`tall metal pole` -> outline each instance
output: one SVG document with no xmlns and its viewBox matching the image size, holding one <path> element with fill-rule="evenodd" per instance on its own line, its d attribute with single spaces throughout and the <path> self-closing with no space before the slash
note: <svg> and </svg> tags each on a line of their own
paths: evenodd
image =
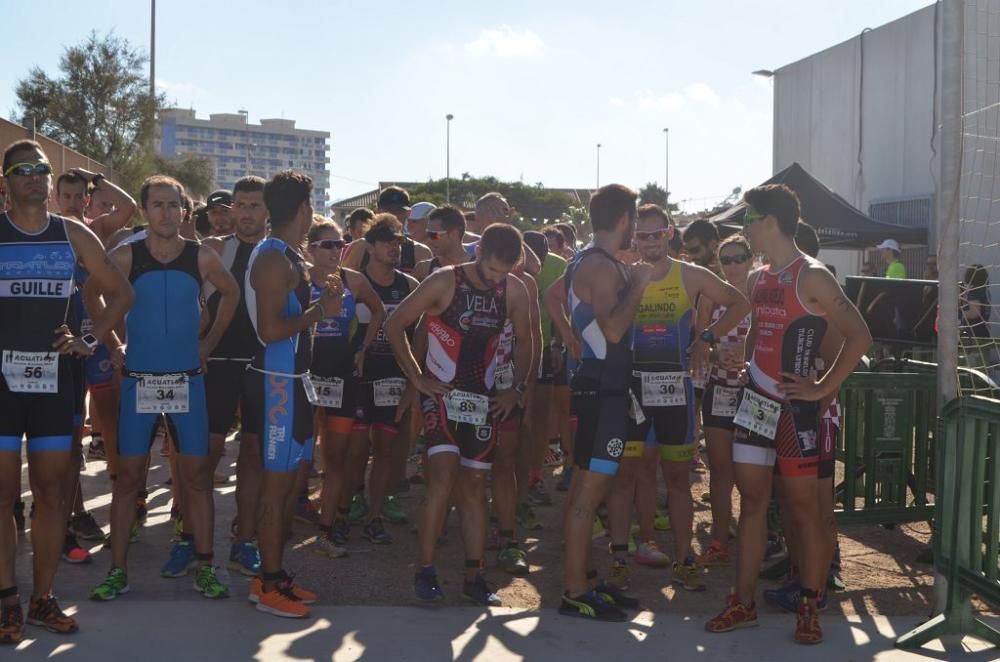
<svg viewBox="0 0 1000 662">
<path fill-rule="evenodd" d="M 665 178 L 664 182 L 665 198 L 665 208 L 669 210 L 669 128 L 665 128 L 663 129 L 665 136 Z"/>
<path fill-rule="evenodd" d="M 150 44 L 150 96 L 155 99 L 155 61 L 156 51 L 155 47 L 156 21 L 156 0 L 151 0 L 151 21 Z"/>
<path fill-rule="evenodd" d="M 450 124 L 454 117 L 453 114 L 446 114 L 446 202 L 450 204 Z"/>
<path fill-rule="evenodd" d="M 597 149 L 596 178 L 596 188 L 599 189 L 600 187 L 600 152 L 601 144 L 599 143 L 596 145 Z"/>
</svg>

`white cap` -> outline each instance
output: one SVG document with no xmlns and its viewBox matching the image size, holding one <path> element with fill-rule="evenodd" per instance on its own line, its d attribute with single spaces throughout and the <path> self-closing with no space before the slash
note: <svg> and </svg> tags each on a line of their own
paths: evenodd
<svg viewBox="0 0 1000 662">
<path fill-rule="evenodd" d="M 887 239 L 877 246 L 878 249 L 891 249 L 898 252 L 902 251 L 898 242 L 892 239 Z"/>
<path fill-rule="evenodd" d="M 417 221 L 425 219 L 429 213 L 436 209 L 436 207 L 433 203 L 427 202 L 419 202 L 412 205 L 408 218 L 408 220 L 412 220 Z"/>
</svg>

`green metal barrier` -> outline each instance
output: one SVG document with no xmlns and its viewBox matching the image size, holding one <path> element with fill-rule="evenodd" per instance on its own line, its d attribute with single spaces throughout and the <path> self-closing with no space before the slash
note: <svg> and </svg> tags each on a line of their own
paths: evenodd
<svg viewBox="0 0 1000 662">
<path fill-rule="evenodd" d="M 843 415 L 837 453 L 844 465 L 844 481 L 838 489 L 837 496 L 842 506 L 836 513 L 838 524 L 848 525 L 881 523 L 886 524 L 931 520 L 934 506 L 928 503 L 932 431 L 937 396 L 935 374 L 925 373 L 855 372 L 845 381 L 839 392 Z"/>
<path fill-rule="evenodd" d="M 1000 548 L 1000 457 L 1000 400 L 969 396 L 950 401 L 943 409 L 938 424 L 938 488 L 935 513 L 934 557 L 937 572 L 946 580 L 946 606 L 941 614 L 896 640 L 899 648 L 917 648 L 928 642 L 946 635 L 972 635 L 1000 647 L 1000 632 L 978 619 L 972 608 L 970 597 L 976 595 L 996 610 L 1000 607 L 1000 582 L 998 578 L 998 552 Z"/>
</svg>

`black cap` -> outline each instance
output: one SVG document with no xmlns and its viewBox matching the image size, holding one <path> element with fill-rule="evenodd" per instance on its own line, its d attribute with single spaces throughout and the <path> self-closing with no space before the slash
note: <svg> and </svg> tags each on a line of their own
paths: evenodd
<svg viewBox="0 0 1000 662">
<path fill-rule="evenodd" d="M 231 193 L 226 190 L 217 190 L 210 194 L 207 199 L 206 206 L 208 209 L 220 207 L 231 208 L 233 204 L 233 199 Z"/>
<path fill-rule="evenodd" d="M 523 233 L 523 242 L 528 245 L 538 258 L 543 262 L 548 253 L 548 247 L 545 235 L 540 232 L 534 231 L 527 231 Z"/>
<path fill-rule="evenodd" d="M 382 190 L 378 198 L 378 207 L 386 211 L 402 209 L 409 211 L 410 207 L 410 200 L 408 192 L 403 188 L 396 186 L 389 186 Z"/>
<path fill-rule="evenodd" d="M 404 234 L 394 228 L 390 224 L 382 223 L 376 225 L 366 233 L 365 240 L 369 242 L 389 242 L 398 240 L 404 238 Z"/>
</svg>

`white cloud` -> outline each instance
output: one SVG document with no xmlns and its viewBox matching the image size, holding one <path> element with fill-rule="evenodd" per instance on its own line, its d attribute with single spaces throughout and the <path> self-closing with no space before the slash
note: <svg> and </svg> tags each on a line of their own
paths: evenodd
<svg viewBox="0 0 1000 662">
<path fill-rule="evenodd" d="M 717 107 L 721 101 L 719 95 L 706 83 L 698 82 L 689 85 L 681 91 L 676 91 L 663 94 L 657 94 L 647 89 L 639 90 L 636 94 L 640 110 L 677 111 L 694 106 L 704 106 Z"/>
<path fill-rule="evenodd" d="M 609 99 L 609 103 L 614 106 L 625 106 L 625 101 L 619 97 L 613 97 Z"/>
<path fill-rule="evenodd" d="M 699 82 L 690 85 L 684 89 L 685 96 L 693 101 L 703 103 L 714 107 L 718 105 L 720 99 L 717 93 L 706 83 Z"/>
<path fill-rule="evenodd" d="M 543 41 L 537 33 L 527 29 L 516 30 L 506 25 L 502 25 L 496 28 L 482 30 L 474 40 L 465 44 L 465 51 L 471 55 L 479 57 L 486 56 L 495 56 L 505 58 L 530 57 L 539 54 L 543 47 Z"/>
<path fill-rule="evenodd" d="M 203 91 L 200 87 L 192 83 L 178 82 L 174 82 L 163 79 L 156 79 L 156 87 L 158 91 L 171 95 L 189 95 L 199 93 Z"/>
<path fill-rule="evenodd" d="M 674 92 L 658 96 L 654 96 L 650 90 L 643 90 L 637 93 L 640 109 L 645 110 L 660 110 L 675 111 L 681 109 L 685 104 L 685 98 L 681 93 Z"/>
</svg>

